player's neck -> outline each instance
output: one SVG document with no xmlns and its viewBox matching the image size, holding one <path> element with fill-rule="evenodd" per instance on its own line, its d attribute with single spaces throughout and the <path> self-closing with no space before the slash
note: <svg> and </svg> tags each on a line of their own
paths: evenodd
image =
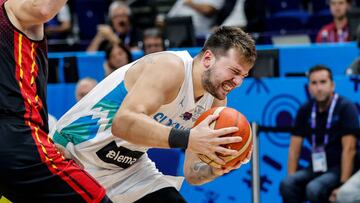
<svg viewBox="0 0 360 203">
<path fill-rule="evenodd" d="M 193 84 L 194 100 L 197 101 L 204 95 L 204 90 L 201 83 L 201 76 L 202 70 L 201 72 L 200 62 L 196 56 L 193 61 L 192 68 L 192 76 Z"/>
</svg>

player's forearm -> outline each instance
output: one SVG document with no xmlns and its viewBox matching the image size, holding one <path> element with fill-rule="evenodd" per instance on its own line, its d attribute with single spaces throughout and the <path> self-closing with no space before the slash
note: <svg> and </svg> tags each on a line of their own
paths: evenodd
<svg viewBox="0 0 360 203">
<path fill-rule="evenodd" d="M 356 152 L 355 148 L 350 147 L 348 148 L 344 148 L 342 152 L 341 167 L 341 172 L 340 181 L 343 183 L 349 179 L 352 173 L 354 165 L 354 160 Z"/>
<path fill-rule="evenodd" d="M 132 143 L 148 147 L 165 148 L 169 148 L 168 139 L 171 128 L 158 123 L 150 118 L 146 114 L 135 113 L 125 112 L 127 113 L 122 113 L 116 116 L 113 122 L 112 129 L 112 134 Z"/>
<path fill-rule="evenodd" d="M 219 176 L 219 175 L 214 174 L 212 167 L 201 161 L 196 161 L 184 170 L 185 177 L 188 182 L 193 185 L 200 185 L 211 181 Z"/>
</svg>

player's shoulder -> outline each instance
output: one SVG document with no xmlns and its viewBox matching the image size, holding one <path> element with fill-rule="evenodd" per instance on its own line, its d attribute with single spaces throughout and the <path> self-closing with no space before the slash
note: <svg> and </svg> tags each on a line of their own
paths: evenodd
<svg viewBox="0 0 360 203">
<path fill-rule="evenodd" d="M 163 51 L 165 52 L 160 52 L 148 55 L 148 57 L 152 57 L 156 58 L 160 61 L 166 63 L 171 63 L 175 65 L 182 65 L 184 64 L 183 55 L 185 54 L 181 54 L 184 52 Z"/>
<path fill-rule="evenodd" d="M 144 65 L 153 71 L 157 71 L 164 72 L 172 74 L 179 74 L 184 72 L 184 67 L 185 65 L 183 60 L 180 56 L 175 54 L 172 52 L 160 52 L 158 53 L 150 54 L 146 56 L 141 59 L 141 63 L 146 64 Z"/>
</svg>

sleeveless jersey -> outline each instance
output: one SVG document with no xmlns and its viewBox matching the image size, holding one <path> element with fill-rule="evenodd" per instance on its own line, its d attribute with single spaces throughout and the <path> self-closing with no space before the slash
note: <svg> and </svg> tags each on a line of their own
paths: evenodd
<svg viewBox="0 0 360 203">
<path fill-rule="evenodd" d="M 111 134 L 111 127 L 113 118 L 120 106 L 127 93 L 123 80 L 126 71 L 132 67 L 137 61 L 132 63 L 118 69 L 100 83 L 61 118 L 52 134 L 55 142 L 65 148 L 76 161 L 80 164 L 101 183 L 106 187 L 110 198 L 114 201 L 131 202 L 149 193 L 165 187 L 172 186 L 179 188 L 181 184 L 175 183 L 169 183 L 169 179 L 164 179 L 162 174 L 158 172 L 154 164 L 147 156 L 146 152 L 147 148 L 135 145 Z M 181 129 L 191 128 L 196 119 L 207 109 L 211 108 L 213 101 L 213 96 L 207 93 L 196 103 L 194 97 L 192 78 L 192 64 L 193 60 L 187 51 L 181 51 L 177 52 L 168 52 L 176 55 L 184 61 L 185 78 L 176 98 L 168 104 L 161 106 L 151 117 L 156 121 L 165 125 Z"/>
<path fill-rule="evenodd" d="M 14 118 L 23 123 L 29 121 L 33 125 L 39 126 L 46 132 L 48 131 L 46 99 L 47 65 L 47 43 L 45 39 L 38 41 L 32 40 L 14 26 L 12 24 L 6 12 L 4 4 L 5 0 L 0 0 L 1 7 L 0 12 L 0 72 L 0 117 L 10 118 Z"/>
</svg>

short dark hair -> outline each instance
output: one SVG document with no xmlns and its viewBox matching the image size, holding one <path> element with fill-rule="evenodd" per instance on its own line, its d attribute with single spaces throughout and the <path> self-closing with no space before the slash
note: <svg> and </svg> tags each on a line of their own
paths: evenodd
<svg viewBox="0 0 360 203">
<path fill-rule="evenodd" d="M 315 72 L 324 70 L 328 72 L 329 76 L 329 78 L 332 82 L 333 80 L 333 75 L 331 69 L 324 65 L 316 65 L 312 67 L 308 70 L 307 75 L 307 77 L 310 78 L 310 75 Z"/>
<path fill-rule="evenodd" d="M 116 46 L 118 46 L 126 52 L 128 61 L 129 63 L 132 62 L 132 55 L 129 49 L 126 47 L 121 43 L 122 42 L 116 44 L 110 43 L 108 44 L 105 50 L 105 56 L 106 60 L 109 60 L 112 49 Z"/>
<path fill-rule="evenodd" d="M 206 50 L 210 50 L 217 56 L 224 56 L 230 48 L 234 48 L 238 50 L 242 55 L 245 62 L 252 66 L 255 62 L 256 58 L 256 49 L 254 40 L 250 36 L 250 35 L 244 32 L 241 28 L 233 26 L 222 26 L 215 30 L 215 32 L 206 40 L 205 44 L 200 53 L 202 55 Z"/>
</svg>

